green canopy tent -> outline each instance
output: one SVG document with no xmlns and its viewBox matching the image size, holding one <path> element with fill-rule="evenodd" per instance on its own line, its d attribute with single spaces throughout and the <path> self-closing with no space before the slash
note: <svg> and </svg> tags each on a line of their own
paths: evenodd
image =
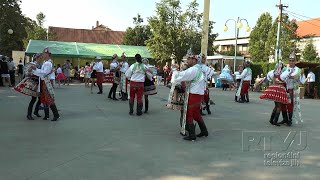
<svg viewBox="0 0 320 180">
<path fill-rule="evenodd" d="M 152 57 L 148 50 L 146 46 L 131 46 L 125 45 L 103 44 L 88 43 L 68 42 L 51 41 L 35 40 L 30 40 L 26 50 L 26 55 L 32 55 L 36 53 L 41 53 L 45 47 L 49 47 L 50 50 L 53 56 L 71 57 L 80 58 L 93 58 L 99 56 L 104 59 L 111 58 L 113 54 L 118 54 L 120 57 L 122 53 L 125 52 L 128 58 L 134 58 L 135 54 L 139 53 L 142 57 L 151 59 Z"/>
</svg>

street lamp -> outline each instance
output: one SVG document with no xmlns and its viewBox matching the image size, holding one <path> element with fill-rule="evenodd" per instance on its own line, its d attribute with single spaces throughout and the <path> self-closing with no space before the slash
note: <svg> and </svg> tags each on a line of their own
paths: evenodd
<svg viewBox="0 0 320 180">
<path fill-rule="evenodd" d="M 233 19 L 229 19 L 225 22 L 224 31 L 226 32 L 228 29 L 227 24 L 230 20 L 233 21 L 234 21 L 235 25 L 235 47 L 234 64 L 234 73 L 236 70 L 236 64 L 237 48 L 237 42 L 239 33 L 239 29 L 243 27 L 242 21 L 245 21 L 247 23 L 246 30 L 248 33 L 251 29 L 247 20 L 245 19 L 240 19 L 240 18 L 239 16 L 237 20 Z"/>
<path fill-rule="evenodd" d="M 12 35 L 10 34 L 13 34 L 13 30 L 12 29 L 8 29 L 7 33 L 8 31 L 8 34 Z"/>
<path fill-rule="evenodd" d="M 7 30 L 7 33 L 10 35 L 12 35 L 14 31 L 10 28 L 10 29 Z M 0 41 L 1 39 L 1 32 L 0 34 Z"/>
</svg>

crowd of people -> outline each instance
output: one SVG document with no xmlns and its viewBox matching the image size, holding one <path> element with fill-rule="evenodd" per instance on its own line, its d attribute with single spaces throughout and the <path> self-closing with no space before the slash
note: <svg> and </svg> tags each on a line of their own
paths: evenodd
<svg viewBox="0 0 320 180">
<path fill-rule="evenodd" d="M 194 141 L 198 137 L 205 137 L 209 135 L 208 131 L 202 116 L 205 115 L 202 111 L 206 109 L 208 114 L 211 114 L 210 107 L 210 98 L 208 84 L 208 80 L 217 77 L 222 83 L 222 89 L 225 90 L 228 84 L 235 82 L 237 88 L 235 96 L 235 101 L 241 103 L 249 103 L 249 89 L 252 77 L 251 61 L 246 61 L 240 66 L 238 71 L 232 74 L 227 64 L 220 73 L 208 66 L 206 56 L 202 54 L 196 56 L 190 52 L 186 55 L 186 59 L 180 64 L 173 63 L 170 66 L 168 62 L 162 69 L 149 64 L 149 60 L 143 57 L 139 54 L 134 55 L 136 62 L 130 65 L 128 64 L 126 54 L 122 53 L 120 61 L 117 54 L 113 54 L 110 69 L 105 70 L 102 62 L 102 58 L 97 56 L 92 63 L 87 62 L 85 66 L 80 68 L 79 71 L 73 71 L 73 67 L 68 59 L 63 65 L 58 64 L 54 67 L 51 58 L 51 54 L 49 48 L 45 48 L 41 54 L 35 54 L 33 58 L 33 62 L 27 64 L 24 68 L 22 63 L 18 65 L 18 71 L 21 76 L 21 81 L 14 89 L 19 92 L 31 97 L 27 112 L 27 120 L 34 120 L 33 115 L 40 117 L 39 111 L 42 107 L 44 111 L 44 120 L 49 120 L 49 109 L 51 109 L 54 116 L 52 121 L 57 121 L 60 117 L 55 103 L 54 88 L 54 81 L 57 80 L 59 88 L 62 82 L 69 85 L 71 79 L 77 72 L 87 88 L 91 81 L 91 94 L 95 83 L 99 90 L 97 94 L 103 94 L 103 84 L 106 73 L 111 73 L 113 78 L 111 87 L 108 94 L 108 98 L 114 101 L 118 101 L 117 94 L 119 94 L 121 100 L 125 101 L 129 100 L 129 115 L 133 115 L 134 111 L 134 105 L 136 100 L 136 115 L 140 116 L 149 111 L 149 96 L 157 95 L 157 87 L 163 78 L 165 85 L 171 88 L 169 95 L 167 108 L 180 110 L 181 115 L 180 120 L 181 130 L 180 134 L 183 135 L 185 140 Z M 303 79 L 303 71 L 295 66 L 296 58 L 292 54 L 289 58 L 289 66 L 285 66 L 281 61 L 276 65 L 275 69 L 268 73 L 267 78 L 271 84 L 263 93 L 259 98 L 274 101 L 274 105 L 269 122 L 273 125 L 280 126 L 281 124 L 292 125 L 292 121 L 295 117 L 297 123 L 302 121 L 298 87 L 301 83 L 308 82 L 308 86 L 312 86 L 315 78 L 314 74 L 311 70 L 307 77 Z M 1 76 L 8 81 L 10 86 L 14 86 L 14 81 L 10 78 L 15 66 L 12 62 L 12 58 L 7 61 L 4 59 L 1 63 Z M 195 125 L 193 121 L 197 122 L 201 131 L 199 135 L 195 135 Z M 283 121 L 278 122 L 280 113 L 282 113 Z M 34 112 L 33 107 L 36 102 Z"/>
</svg>

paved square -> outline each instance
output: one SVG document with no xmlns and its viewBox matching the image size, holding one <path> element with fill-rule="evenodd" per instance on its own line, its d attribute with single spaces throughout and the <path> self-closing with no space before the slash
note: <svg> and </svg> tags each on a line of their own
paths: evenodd
<svg viewBox="0 0 320 180">
<path fill-rule="evenodd" d="M 96 180 L 105 179 L 110 180 L 117 179 L 129 180 L 140 179 L 170 180 L 235 179 L 274 179 L 289 180 L 298 179 L 309 180 L 320 179 L 320 147 L 319 100 L 302 100 L 302 111 L 305 123 L 301 126 L 288 127 L 284 126 L 276 127 L 269 124 L 269 116 L 274 103 L 258 99 L 259 93 L 250 93 L 251 102 L 247 104 L 234 103 L 234 92 L 215 89 L 210 90 L 216 105 L 211 107 L 213 114 L 204 116 L 209 133 L 208 138 L 199 138 L 194 142 L 185 142 L 179 134 L 179 112 L 166 109 L 165 105 L 169 89 L 162 86 L 158 89 L 159 94 L 150 97 L 149 113 L 140 117 L 128 115 L 128 102 L 107 100 L 107 94 L 111 86 L 104 85 L 104 95 L 91 94 L 89 89 L 78 83 L 55 90 L 57 99 L 56 101 L 61 117 L 57 122 L 45 121 L 40 118 L 30 122 L 26 118 L 27 106 L 31 98 L 20 94 L 7 87 L 0 87 L 0 179 L 9 180 L 31 179 L 36 180 Z M 39 111 L 42 116 L 44 111 Z M 196 131 L 199 132 L 198 125 Z"/>
</svg>

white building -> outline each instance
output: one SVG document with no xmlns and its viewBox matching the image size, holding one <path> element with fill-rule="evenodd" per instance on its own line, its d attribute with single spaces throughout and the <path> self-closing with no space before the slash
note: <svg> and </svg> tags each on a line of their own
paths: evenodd
<svg viewBox="0 0 320 180">
<path fill-rule="evenodd" d="M 297 30 L 297 34 L 300 38 L 301 37 L 300 41 L 297 45 L 300 50 L 303 51 L 305 46 L 309 41 L 311 38 L 317 50 L 318 54 L 319 57 L 320 55 L 320 18 L 315 18 L 317 19 L 313 19 L 302 21 L 297 21 L 298 28 Z M 225 39 L 216 39 L 213 43 L 214 46 L 218 46 L 218 51 L 220 52 L 229 51 L 235 44 L 235 38 L 229 38 Z M 249 37 L 239 37 L 237 41 L 237 50 L 243 55 L 245 59 L 250 59 L 249 48 L 248 46 L 250 39 Z M 269 61 L 269 62 L 273 62 L 273 55 L 271 55 Z"/>
</svg>

